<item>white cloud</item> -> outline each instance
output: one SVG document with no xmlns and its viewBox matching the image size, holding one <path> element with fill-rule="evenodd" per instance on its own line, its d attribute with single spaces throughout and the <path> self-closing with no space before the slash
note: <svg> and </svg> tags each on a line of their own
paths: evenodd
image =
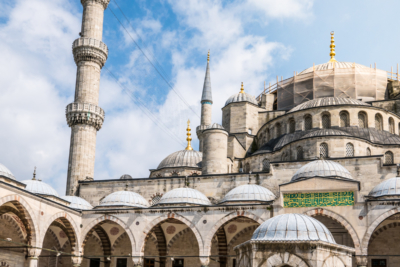
<svg viewBox="0 0 400 267">
<path fill-rule="evenodd" d="M 309 18 L 312 14 L 313 0 L 278 0 L 280 1 L 272 0 L 248 0 L 247 3 L 254 8 L 264 12 L 267 18 L 280 18 L 284 19 L 287 18 L 302 19 Z"/>
</svg>

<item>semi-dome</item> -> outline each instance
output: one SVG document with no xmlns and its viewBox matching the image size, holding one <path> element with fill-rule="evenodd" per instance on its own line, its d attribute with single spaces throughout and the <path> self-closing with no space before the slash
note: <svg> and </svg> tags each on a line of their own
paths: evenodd
<svg viewBox="0 0 400 267">
<path fill-rule="evenodd" d="M 318 98 L 302 103 L 291 109 L 288 113 L 307 109 L 311 108 L 329 106 L 347 105 L 364 106 L 370 106 L 370 105 L 366 103 L 359 100 L 350 98 L 330 97 L 326 97 L 322 98 Z"/>
<path fill-rule="evenodd" d="M 202 193 L 197 190 L 190 188 L 177 188 L 170 191 L 169 191 L 163 195 L 157 205 L 162 204 L 181 204 L 202 205 L 211 205 L 211 203 L 207 197 Z"/>
<path fill-rule="evenodd" d="M 93 208 L 93 206 L 88 202 L 84 199 L 76 196 L 62 196 L 61 198 L 69 202 L 70 202 L 69 208 L 70 207 L 75 209 L 84 210 L 89 210 Z"/>
<path fill-rule="evenodd" d="M 375 187 L 371 190 L 368 196 L 373 197 L 391 196 L 400 195 L 400 177 L 396 177 L 392 178 L 382 182 Z"/>
<path fill-rule="evenodd" d="M 132 176 L 129 175 L 129 174 L 125 174 L 121 176 L 120 179 L 133 179 Z"/>
<path fill-rule="evenodd" d="M 314 131 L 311 132 L 303 136 L 302 139 L 310 138 L 314 137 L 331 136 L 350 136 L 350 134 L 346 132 L 336 129 L 328 128 L 330 129 L 322 129 Z"/>
<path fill-rule="evenodd" d="M 39 180 L 33 179 L 31 180 L 27 180 L 21 181 L 21 183 L 26 184 L 25 190 L 29 191 L 30 192 L 42 195 L 46 195 L 59 197 L 59 196 L 55 189 L 54 189 L 49 185 Z"/>
<path fill-rule="evenodd" d="M 101 199 L 99 207 L 106 206 L 127 206 L 144 208 L 149 206 L 149 204 L 147 200 L 139 194 L 134 192 L 128 191 L 118 191 L 107 195 L 102 201 Z"/>
<path fill-rule="evenodd" d="M 13 174 L 11 172 L 7 167 L 0 163 L 0 176 L 4 176 L 8 178 L 16 180 L 15 179 L 15 178 Z"/>
<path fill-rule="evenodd" d="M 294 175 L 291 180 L 292 181 L 309 178 L 315 177 L 319 177 L 338 178 L 353 179 L 349 171 L 344 167 L 340 164 L 336 162 L 322 159 L 320 159 L 311 162 L 301 167 Z"/>
<path fill-rule="evenodd" d="M 161 162 L 157 168 L 158 169 L 160 169 L 170 167 L 188 167 L 201 168 L 202 154 L 203 153 L 193 150 L 181 150 L 171 154 L 168 156 L 163 160 Z"/>
<path fill-rule="evenodd" d="M 261 202 L 273 201 L 276 197 L 271 191 L 266 188 L 265 187 L 253 184 L 244 184 L 246 185 L 241 185 L 233 189 L 226 194 L 222 200 L 221 203 L 228 202 L 235 202 L 256 201 L 263 201 Z"/>
<path fill-rule="evenodd" d="M 336 243 L 330 231 L 319 221 L 309 216 L 302 214 L 282 214 L 269 219 L 260 225 L 255 231 L 251 239 L 253 241 L 268 241 L 272 242 L 287 241 L 322 241 L 334 244 Z"/>
<path fill-rule="evenodd" d="M 360 64 L 359 64 L 351 62 L 341 62 L 335 61 L 337 62 L 329 62 L 317 65 L 314 66 L 306 69 L 299 73 L 298 75 L 309 73 L 316 71 L 333 70 L 334 68 L 337 69 L 353 69 L 360 70 L 365 69 L 369 69 L 371 68 Z"/>
<path fill-rule="evenodd" d="M 241 92 L 233 95 L 228 98 L 225 104 L 225 106 L 231 103 L 238 102 L 249 102 L 253 104 L 258 105 L 258 103 L 255 97 L 245 92 Z"/>
</svg>

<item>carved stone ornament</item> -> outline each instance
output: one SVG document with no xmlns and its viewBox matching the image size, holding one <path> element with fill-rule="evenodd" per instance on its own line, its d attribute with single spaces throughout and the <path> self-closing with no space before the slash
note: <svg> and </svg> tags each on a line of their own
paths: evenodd
<svg viewBox="0 0 400 267">
<path fill-rule="evenodd" d="M 95 105 L 87 103 L 72 103 L 66 106 L 66 114 L 67 122 L 70 127 L 77 124 L 86 124 L 92 126 L 96 128 L 96 130 L 100 130 L 104 121 L 105 113 L 101 108 Z"/>
<path fill-rule="evenodd" d="M 79 38 L 74 41 L 72 47 L 75 63 L 77 64 L 81 61 L 91 61 L 97 63 L 102 68 L 107 60 L 108 54 L 108 48 L 104 42 L 95 39 L 83 37 L 84 38 Z"/>
<path fill-rule="evenodd" d="M 99 3 L 99 4 L 103 5 L 104 9 L 106 9 L 110 1 L 111 0 L 81 0 L 81 4 L 84 6 L 87 3 L 91 2 L 95 3 Z"/>
</svg>

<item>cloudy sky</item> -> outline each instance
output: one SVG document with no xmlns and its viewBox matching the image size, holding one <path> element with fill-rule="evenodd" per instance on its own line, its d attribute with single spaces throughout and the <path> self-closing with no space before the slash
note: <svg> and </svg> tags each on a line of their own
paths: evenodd
<svg viewBox="0 0 400 267">
<path fill-rule="evenodd" d="M 329 60 L 330 31 L 335 31 L 337 60 L 360 63 L 368 66 L 376 62 L 379 69 L 389 70 L 400 61 L 399 45 L 400 38 L 397 32 L 399 1 L 368 1 L 254 0 L 229 1 L 207 0 L 112 0 L 105 13 L 103 41 L 109 46 L 109 58 L 101 76 L 100 105 L 106 112 L 106 120 L 97 136 L 95 179 L 115 179 L 126 173 L 136 177 L 148 177 L 150 168 L 156 168 L 160 161 L 170 153 L 184 148 L 186 121 L 191 120 L 192 130 L 199 124 L 200 100 L 204 77 L 207 51 L 211 50 L 211 78 L 213 93 L 213 121 L 221 123 L 221 109 L 229 96 L 239 91 L 240 82 L 244 82 L 245 91 L 257 96 L 262 90 L 264 81 L 273 83 L 277 75 L 286 78 L 309 67 Z M 54 186 L 62 196 L 65 191 L 70 132 L 65 117 L 65 106 L 73 101 L 76 68 L 71 51 L 71 44 L 78 36 L 81 25 L 82 7 L 79 0 L 0 0 L 0 162 L 9 168 L 19 180 L 31 179 L 34 166 L 38 167 L 38 177 Z M 193 130 L 194 147 L 199 147 Z"/>
</svg>

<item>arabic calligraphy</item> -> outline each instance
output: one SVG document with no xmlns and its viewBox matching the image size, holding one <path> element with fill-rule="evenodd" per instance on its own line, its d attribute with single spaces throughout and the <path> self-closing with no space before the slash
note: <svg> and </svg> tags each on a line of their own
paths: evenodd
<svg viewBox="0 0 400 267">
<path fill-rule="evenodd" d="M 326 192 L 324 193 L 302 193 L 288 194 L 284 194 L 284 208 L 301 207 L 316 207 L 339 206 L 354 206 L 354 192 Z"/>
</svg>

